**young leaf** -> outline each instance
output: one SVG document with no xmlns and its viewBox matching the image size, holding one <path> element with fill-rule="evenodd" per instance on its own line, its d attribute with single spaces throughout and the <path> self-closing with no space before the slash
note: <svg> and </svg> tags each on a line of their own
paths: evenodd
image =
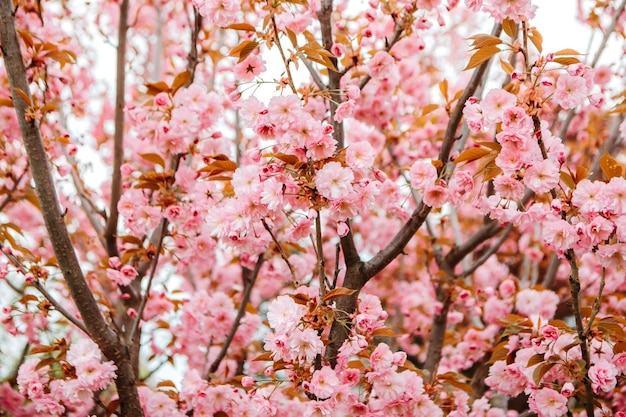
<svg viewBox="0 0 626 417">
<path fill-rule="evenodd" d="M 605 152 L 603 156 L 599 160 L 600 167 L 606 179 L 609 180 L 614 177 L 618 177 L 624 175 L 624 167 L 616 160 L 607 153 Z"/>
<path fill-rule="evenodd" d="M 324 303 L 340 297 L 350 295 L 356 292 L 354 290 L 343 287 L 338 287 L 326 293 L 326 294 L 323 299 Z"/>
<path fill-rule="evenodd" d="M 458 164 L 462 162 L 469 162 L 474 161 L 483 157 L 491 153 L 491 151 L 487 149 L 479 148 L 471 148 L 465 150 L 458 156 L 454 162 Z"/>
<path fill-rule="evenodd" d="M 507 18 L 503 20 L 502 24 L 502 28 L 507 35 L 512 39 L 516 37 L 518 26 L 519 25 L 512 20 L 508 18 Z"/>
<path fill-rule="evenodd" d="M 464 71 L 470 69 L 474 68 L 478 66 L 484 62 L 488 60 L 494 55 L 500 52 L 499 48 L 495 46 L 490 46 L 480 49 L 473 54 L 464 70 Z"/>
</svg>

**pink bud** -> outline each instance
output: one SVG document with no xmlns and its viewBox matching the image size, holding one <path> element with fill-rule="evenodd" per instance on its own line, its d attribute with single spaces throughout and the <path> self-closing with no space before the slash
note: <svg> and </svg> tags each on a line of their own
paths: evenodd
<svg viewBox="0 0 626 417">
<path fill-rule="evenodd" d="M 244 376 L 241 381 L 242 386 L 247 388 L 252 387 L 255 383 L 255 382 L 254 378 L 248 376 Z"/>
</svg>

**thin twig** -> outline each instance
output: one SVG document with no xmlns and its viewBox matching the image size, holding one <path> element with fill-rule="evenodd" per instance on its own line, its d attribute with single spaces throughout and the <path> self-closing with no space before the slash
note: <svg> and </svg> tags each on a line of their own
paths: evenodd
<svg viewBox="0 0 626 417">
<path fill-rule="evenodd" d="M 167 233 L 168 222 L 166 218 L 162 218 L 159 230 L 159 237 L 154 257 L 153 257 L 150 268 L 150 272 L 144 295 L 142 298 L 141 303 L 137 311 L 137 315 L 131 327 L 127 337 L 127 343 L 132 344 L 136 332 L 142 319 L 143 313 L 149 297 L 152 282 L 154 278 L 160 254 L 162 248 L 163 238 Z"/>
<path fill-rule="evenodd" d="M 508 236 L 513 229 L 513 225 L 511 222 L 504 230 L 504 231 L 496 243 L 494 244 L 481 255 L 479 259 L 474 262 L 471 267 L 461 273 L 456 277 L 461 278 L 466 277 L 470 275 L 477 269 L 482 265 L 494 254 L 495 254 L 505 241 Z"/>
<path fill-rule="evenodd" d="M 263 254 L 260 254 L 253 270 L 244 269 L 243 273 L 244 291 L 236 317 L 218 355 L 211 365 L 208 371 L 209 375 L 204 379 L 209 379 L 210 374 L 215 372 L 226 355 L 246 310 L 246 307 L 251 297 L 251 293 L 263 263 L 265 259 Z"/>
<path fill-rule="evenodd" d="M 318 276 L 320 288 L 319 290 L 320 296 L 320 300 L 323 300 L 326 293 L 325 268 L 325 262 L 323 252 L 322 234 L 321 225 L 320 212 L 321 211 L 317 210 L 317 215 L 315 220 L 316 230 L 316 243 L 317 247 L 318 267 Z"/>
<path fill-rule="evenodd" d="M 591 314 L 588 320 L 587 326 L 584 331 L 585 338 L 589 336 L 593 323 L 599 311 L 602 297 L 604 288 L 605 287 L 606 269 L 607 268 L 603 267 L 601 277 L 598 293 L 594 301 Z"/>
<path fill-rule="evenodd" d="M 7 193 L 5 197 L 0 205 L 0 212 L 11 202 L 13 198 L 13 194 L 17 189 L 20 183 L 27 173 L 28 171 L 28 162 L 25 168 L 24 166 L 24 171 L 22 172 L 18 178 L 13 181 L 13 185 L 10 190 L 9 189 Z"/>
<path fill-rule="evenodd" d="M 275 42 L 277 46 L 285 67 L 288 79 L 288 83 L 293 93 L 296 95 L 297 91 L 293 82 L 293 78 L 291 74 L 290 68 L 290 64 L 285 55 L 281 44 L 278 30 L 275 19 L 272 15 L 271 19 L 272 23 L 275 37 Z"/>
<path fill-rule="evenodd" d="M 282 258 L 287 265 L 290 271 L 294 285 L 298 285 L 298 281 L 293 267 L 289 261 L 287 256 L 283 248 L 280 244 L 275 236 L 264 219 L 260 219 L 263 225 L 266 230 L 270 235 L 274 243 L 278 249 L 280 253 Z"/>
<path fill-rule="evenodd" d="M 306 57 L 302 56 L 298 57 L 303 63 L 309 72 L 314 82 L 319 89 L 319 90 L 324 91 L 328 88 L 324 83 L 320 77 L 318 72 L 315 69 L 311 63 Z"/>
</svg>

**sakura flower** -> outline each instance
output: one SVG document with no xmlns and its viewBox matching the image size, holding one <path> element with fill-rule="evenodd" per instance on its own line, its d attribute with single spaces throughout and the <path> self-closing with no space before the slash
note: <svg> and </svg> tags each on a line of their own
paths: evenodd
<svg viewBox="0 0 626 417">
<path fill-rule="evenodd" d="M 294 330 L 305 312 L 304 307 L 296 303 L 290 296 L 282 295 L 271 302 L 268 308 L 267 317 L 271 328 L 275 330 L 278 333 L 288 333 Z"/>
<path fill-rule="evenodd" d="M 326 399 L 332 396 L 336 389 L 340 384 L 339 378 L 333 369 L 328 366 L 324 366 L 313 374 L 311 381 L 307 385 L 307 390 L 320 399 Z"/>
<path fill-rule="evenodd" d="M 448 201 L 449 197 L 448 193 L 448 189 L 442 186 L 438 185 L 433 185 L 426 188 L 424 192 L 423 199 L 424 203 L 429 206 L 434 208 L 438 208 L 444 205 Z"/>
<path fill-rule="evenodd" d="M 582 213 L 598 212 L 602 211 L 611 202 L 605 197 L 606 184 L 599 181 L 591 181 L 587 179 L 584 179 L 577 184 L 575 189 L 572 194 L 572 203 L 580 209 Z"/>
<path fill-rule="evenodd" d="M 198 8 L 201 15 L 207 19 L 211 23 L 213 23 L 221 27 L 227 26 L 238 21 L 238 12 L 240 9 L 240 4 L 234 0 L 193 0 L 194 6 Z"/>
<path fill-rule="evenodd" d="M 362 141 L 350 145 L 347 149 L 346 154 L 346 163 L 354 169 L 364 169 L 371 168 L 373 164 L 375 157 L 374 151 L 371 145 L 368 142 Z"/>
<path fill-rule="evenodd" d="M 384 51 L 378 51 L 374 56 L 368 64 L 369 74 L 373 79 L 381 79 L 389 75 L 394 64 L 394 60 L 392 56 L 388 53 Z"/>
<path fill-rule="evenodd" d="M 505 110 L 516 105 L 516 96 L 502 89 L 491 89 L 484 98 L 481 103 L 483 113 L 486 119 L 492 123 L 494 123 L 502 121 L 502 116 Z"/>
<path fill-rule="evenodd" d="M 533 391 L 530 397 L 529 402 L 530 410 L 538 414 L 539 417 L 561 417 L 568 412 L 567 402 L 567 398 L 555 390 L 548 388 L 541 388 L 543 389 Z"/>
<path fill-rule="evenodd" d="M 321 170 L 318 171 L 315 179 L 315 183 L 318 191 L 320 194 L 328 199 L 337 199 L 350 194 L 353 190 L 352 186 L 352 182 L 354 179 L 354 173 L 348 168 L 343 168 L 339 162 L 329 162 L 323 166 Z"/>
<path fill-rule="evenodd" d="M 409 173 L 410 182 L 412 187 L 416 189 L 422 190 L 428 186 L 433 184 L 437 177 L 437 171 L 435 167 L 430 162 L 426 161 L 416 161 L 411 167 Z"/>
<path fill-rule="evenodd" d="M 528 168 L 524 177 L 524 182 L 528 188 L 539 194 L 547 192 L 551 190 L 557 186 L 560 179 L 558 166 L 552 161 L 548 159 L 536 162 L 529 168 Z"/>
<path fill-rule="evenodd" d="M 295 358 L 309 362 L 313 361 L 317 355 L 322 353 L 324 345 L 316 331 L 310 328 L 306 328 L 302 330 L 296 328 L 290 335 L 289 340 L 289 351 Z"/>
<path fill-rule="evenodd" d="M 602 392 L 606 393 L 612 391 L 615 387 L 617 383 L 617 370 L 614 365 L 605 359 L 601 359 L 589 368 L 588 375 L 592 383 L 593 390 L 597 394 Z"/>
<path fill-rule="evenodd" d="M 583 103 L 588 93 L 586 84 L 584 78 L 567 74 L 562 74 L 557 81 L 557 87 L 555 91 L 554 97 L 557 103 L 564 109 L 572 109 Z"/>
</svg>

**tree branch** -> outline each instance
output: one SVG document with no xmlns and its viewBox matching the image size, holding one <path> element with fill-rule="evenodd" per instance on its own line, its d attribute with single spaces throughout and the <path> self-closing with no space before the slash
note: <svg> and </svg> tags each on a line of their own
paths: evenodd
<svg viewBox="0 0 626 417">
<path fill-rule="evenodd" d="M 107 325 L 94 297 L 86 281 L 81 269 L 64 221 L 50 169 L 47 155 L 38 126 L 38 122 L 32 119 L 26 120 L 26 112 L 29 106 L 17 91 L 25 93 L 30 101 L 29 88 L 15 27 L 12 2 L 0 2 L 0 36 L 4 61 L 10 84 L 12 97 L 24 143 L 28 156 L 39 202 L 44 220 L 54 252 L 73 299 L 85 322 L 89 335 L 96 341 L 107 356 L 117 352 L 117 338 Z"/>
<path fill-rule="evenodd" d="M 409 220 L 398 232 L 391 241 L 391 243 L 380 251 L 364 265 L 363 271 L 365 275 L 364 279 L 367 281 L 381 271 L 400 254 L 406 245 L 423 223 L 430 212 L 431 208 L 420 202 L 412 214 Z M 450 117 L 439 154 L 438 159 L 444 163 L 443 167 L 439 169 L 439 173 L 446 167 L 452 147 L 456 140 L 456 132 L 461 121 L 462 117 L 462 111 L 467 100 L 471 97 L 482 82 L 484 76 L 491 60 L 487 60 L 478 67 L 474 72 L 469 82 Z M 492 31 L 493 36 L 498 36 L 501 31 L 501 24 L 496 24 Z M 449 264 L 454 265 L 456 262 L 447 261 Z"/>
<path fill-rule="evenodd" d="M 62 273 L 71 295 L 82 318 L 89 335 L 109 360 L 113 360 L 118 368 L 116 383 L 123 416 L 138 417 L 143 415 L 138 395 L 135 375 L 126 352 L 122 349 L 116 334 L 107 324 L 103 316 L 82 272 L 61 212 L 46 152 L 37 121 L 26 117 L 26 111 L 32 101 L 22 56 L 15 28 L 15 20 L 13 2 L 4 1 L 0 3 L 0 37 L 5 64 L 18 121 L 29 160 L 38 198 L 50 241 Z M 23 92 L 29 102 L 24 101 L 18 92 Z"/>
<path fill-rule="evenodd" d="M 253 271 L 245 268 L 243 270 L 244 291 L 237 314 L 225 341 L 218 355 L 211 365 L 208 371 L 209 374 L 216 372 L 221 362 L 225 357 L 226 355 L 246 310 L 246 307 L 250 299 L 251 293 L 259 273 L 261 267 L 265 259 L 262 253 L 258 258 Z"/>
<path fill-rule="evenodd" d="M 105 230 L 105 239 L 107 243 L 107 250 L 110 257 L 119 255 L 117 247 L 117 230 L 119 215 L 118 208 L 118 204 L 121 197 L 122 187 L 122 181 L 121 166 L 123 162 L 124 154 L 124 130 L 125 78 L 126 74 L 125 70 L 128 21 L 128 16 L 129 0 L 122 0 L 120 7 L 120 13 L 118 31 L 117 60 L 116 67 L 116 88 L 115 111 L 114 124 L 115 122 L 114 143 L 114 153 L 113 170 L 111 188 L 111 196 L 108 221 Z"/>
</svg>

